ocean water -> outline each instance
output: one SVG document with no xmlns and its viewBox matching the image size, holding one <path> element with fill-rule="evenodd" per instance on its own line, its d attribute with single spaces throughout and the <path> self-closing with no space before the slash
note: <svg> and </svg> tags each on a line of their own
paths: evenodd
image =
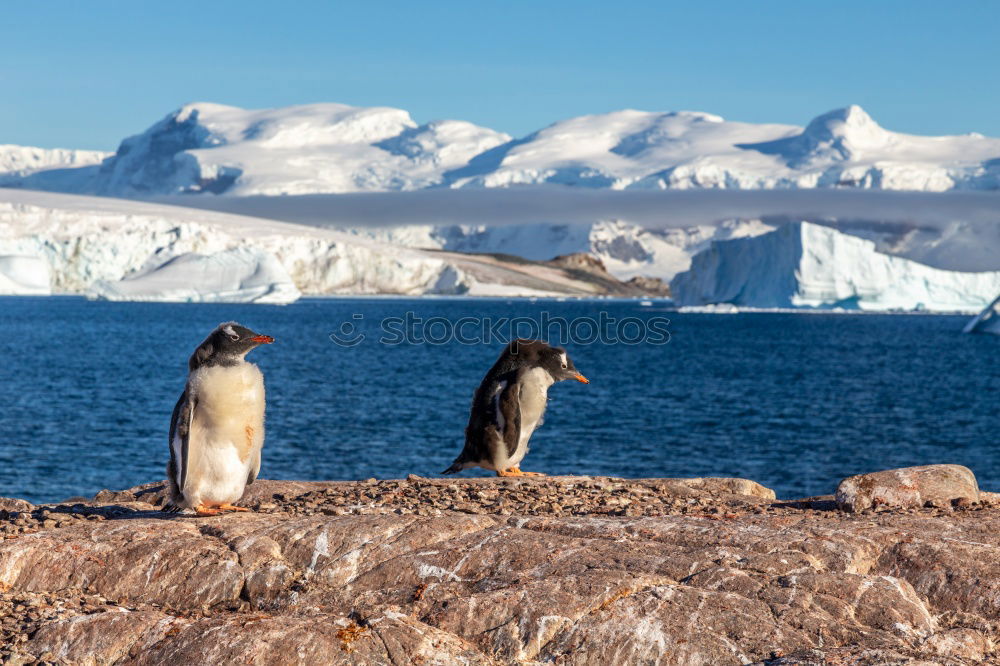
<svg viewBox="0 0 1000 666">
<path fill-rule="evenodd" d="M 185 382 L 187 356 L 217 323 L 233 319 L 278 340 L 248 356 L 264 371 L 268 391 L 267 434 L 261 477 L 298 479 L 357 479 L 439 474 L 460 451 L 472 393 L 499 352 L 502 343 L 383 344 L 378 341 L 384 317 L 437 317 L 436 338 L 461 317 L 561 317 L 670 318 L 668 344 L 567 344 L 569 354 L 592 383 L 563 382 L 552 388 L 545 422 L 534 435 L 523 469 L 554 474 L 679 477 L 715 475 L 754 478 L 787 499 L 830 492 L 845 475 L 907 465 L 949 462 L 970 466 L 985 489 L 1000 489 L 1000 362 L 1000 337 L 961 335 L 965 317 L 935 316 L 799 314 L 680 314 L 625 301 L 552 301 L 369 299 L 304 300 L 290 306 L 110 303 L 58 298 L 0 298 L 0 495 L 49 502 L 164 478 L 170 412 Z M 368 337 L 355 346 L 339 346 L 329 339 L 346 321 Z"/>
</svg>

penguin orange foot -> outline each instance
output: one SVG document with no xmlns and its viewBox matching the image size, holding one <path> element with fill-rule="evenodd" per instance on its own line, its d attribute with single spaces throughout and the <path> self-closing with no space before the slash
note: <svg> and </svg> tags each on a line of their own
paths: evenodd
<svg viewBox="0 0 1000 666">
<path fill-rule="evenodd" d="M 245 507 L 241 507 L 226 503 L 219 506 L 218 508 L 222 511 L 247 512 L 251 512 L 251 509 Z"/>
<path fill-rule="evenodd" d="M 546 476 L 542 473 L 521 471 L 517 465 L 504 470 L 497 471 L 497 475 L 501 477 L 540 476 Z"/>
</svg>

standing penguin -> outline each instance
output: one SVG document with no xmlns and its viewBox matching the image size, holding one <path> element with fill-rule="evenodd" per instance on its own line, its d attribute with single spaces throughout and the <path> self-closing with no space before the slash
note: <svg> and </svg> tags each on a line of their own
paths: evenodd
<svg viewBox="0 0 1000 666">
<path fill-rule="evenodd" d="M 563 348 L 550 346 L 544 341 L 518 339 L 509 343 L 485 377 L 474 396 L 463 450 L 450 467 L 442 473 L 451 474 L 469 467 L 479 466 L 496 472 L 498 476 L 542 475 L 540 473 L 522 472 L 518 467 L 528 450 L 528 442 L 535 428 L 542 423 L 549 387 L 556 382 L 568 379 L 575 379 L 585 384 L 590 382 L 575 367 Z"/>
<path fill-rule="evenodd" d="M 173 411 L 169 431 L 170 459 L 167 469 L 170 491 L 169 510 L 194 509 L 198 515 L 216 515 L 223 511 L 248 511 L 232 504 L 241 498 L 247 485 L 254 481 L 260 469 L 264 432 L 265 393 L 262 372 L 254 365 L 244 360 L 245 355 L 259 345 L 273 343 L 273 337 L 259 334 L 234 322 L 228 322 L 219 325 L 198 347 L 189 359 L 189 374 L 186 387 Z"/>
</svg>

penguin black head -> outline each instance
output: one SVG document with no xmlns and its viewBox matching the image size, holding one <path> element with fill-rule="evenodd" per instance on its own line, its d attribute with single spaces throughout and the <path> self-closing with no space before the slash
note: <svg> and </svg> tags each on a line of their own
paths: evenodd
<svg viewBox="0 0 1000 666">
<path fill-rule="evenodd" d="M 238 363 L 251 350 L 262 344 L 271 344 L 274 340 L 271 336 L 261 335 L 235 322 L 226 322 L 221 324 L 202 342 L 189 359 L 189 372 L 205 365 L 232 365 Z"/>
<path fill-rule="evenodd" d="M 577 371 L 573 362 L 568 356 L 565 349 L 551 346 L 545 341 L 537 340 L 517 339 L 509 343 L 505 353 L 514 367 L 527 367 L 544 369 L 552 378 L 554 382 L 570 379 L 574 379 L 588 385 L 589 380 Z"/>
</svg>

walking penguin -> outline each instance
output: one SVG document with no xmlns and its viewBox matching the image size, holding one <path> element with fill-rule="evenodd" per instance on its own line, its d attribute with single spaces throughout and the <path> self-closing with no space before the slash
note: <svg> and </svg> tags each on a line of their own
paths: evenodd
<svg viewBox="0 0 1000 666">
<path fill-rule="evenodd" d="M 549 387 L 562 380 L 573 379 L 586 384 L 590 382 L 578 372 L 564 349 L 551 346 L 544 341 L 517 339 L 507 345 L 474 394 L 463 450 L 450 467 L 442 473 L 450 474 L 475 466 L 495 471 L 498 476 L 541 476 L 541 473 L 522 472 L 519 466 L 527 452 L 529 440 L 536 427 L 542 423 Z"/>
</svg>

